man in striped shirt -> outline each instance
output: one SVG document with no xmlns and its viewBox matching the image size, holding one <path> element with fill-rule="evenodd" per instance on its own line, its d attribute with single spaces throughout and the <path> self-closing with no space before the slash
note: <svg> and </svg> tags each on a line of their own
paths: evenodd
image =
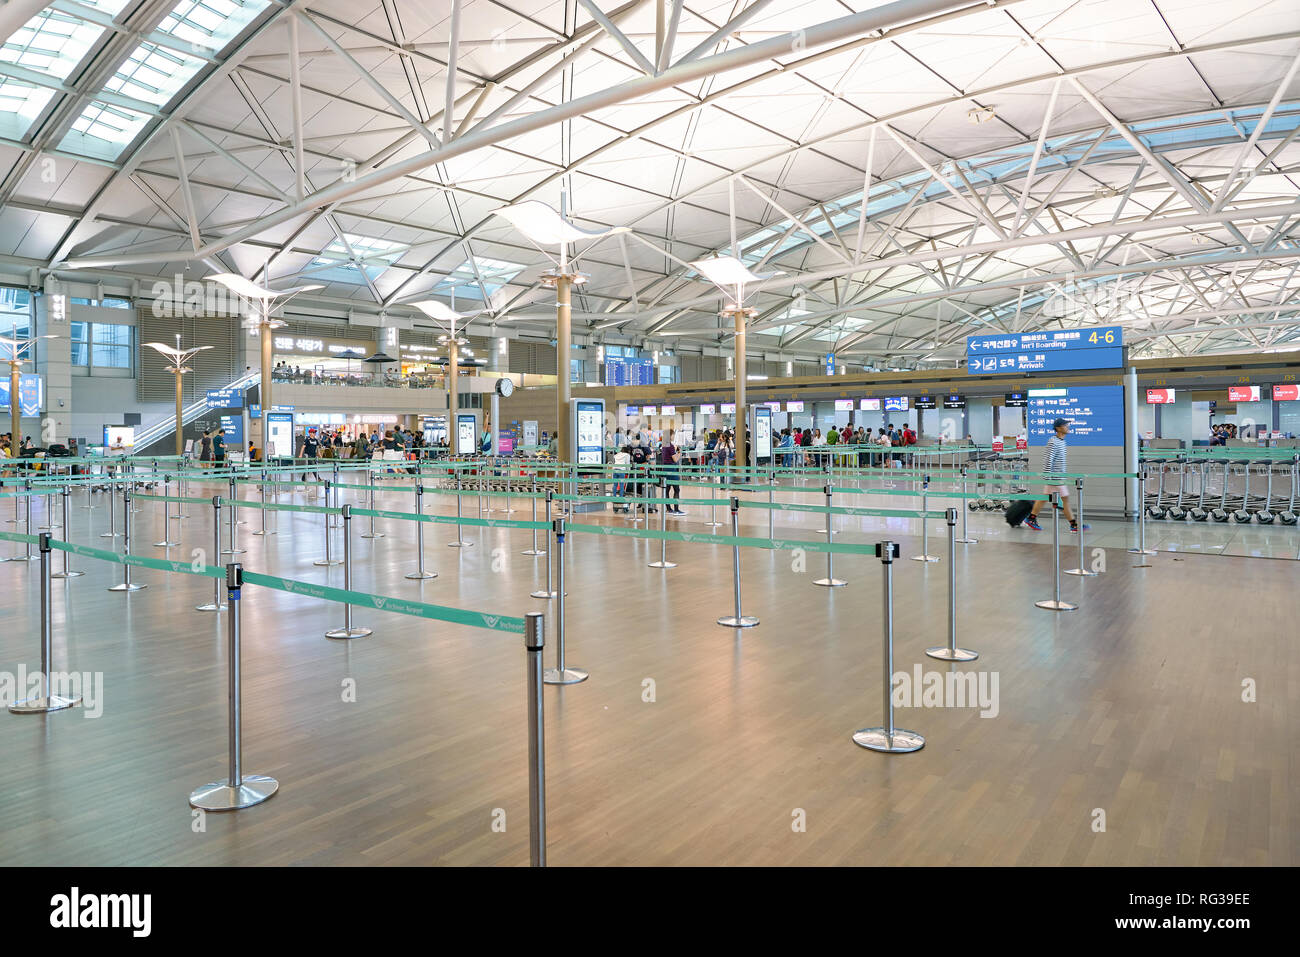
<svg viewBox="0 0 1300 957">
<path fill-rule="evenodd" d="M 1054 434 L 1046 446 L 1042 473 L 1051 476 L 1064 476 L 1067 471 L 1066 461 L 1067 449 L 1065 438 L 1069 430 L 1069 419 L 1058 418 L 1053 422 Z M 1044 490 L 1047 495 L 1058 495 L 1064 512 L 1072 531 L 1076 532 L 1080 529 L 1070 507 L 1068 486 L 1064 484 L 1048 484 Z M 1030 516 L 1025 523 L 1031 530 L 1042 530 L 1036 518 L 1039 511 L 1046 502 L 1036 501 L 1033 506 Z"/>
</svg>

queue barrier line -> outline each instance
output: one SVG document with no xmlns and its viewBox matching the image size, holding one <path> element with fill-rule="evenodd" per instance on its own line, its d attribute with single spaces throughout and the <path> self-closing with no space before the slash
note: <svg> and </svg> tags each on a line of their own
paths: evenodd
<svg viewBox="0 0 1300 957">
<path fill-rule="evenodd" d="M 464 517 L 435 515 L 385 510 L 351 507 L 352 516 L 418 521 L 435 524 L 468 525 L 492 528 L 516 528 L 532 530 L 551 530 L 551 523 L 541 521 L 498 519 L 483 519 Z"/>
<path fill-rule="evenodd" d="M 448 622 L 523 635 L 525 620 L 521 617 L 495 615 L 401 598 L 353 591 L 254 572 L 241 568 L 243 583 L 259 585 L 288 593 L 346 604 L 360 605 L 407 616 Z M 225 566 L 195 565 L 189 562 L 150 558 L 66 542 L 51 538 L 50 548 L 111 563 L 222 580 L 227 579 Z M 39 536 L 0 531 L 0 540 L 39 544 Z"/>
<path fill-rule="evenodd" d="M 833 486 L 833 492 L 838 493 L 861 494 L 874 494 L 919 497 L 926 495 L 947 500 L 954 499 L 980 499 L 989 497 L 988 493 L 965 493 L 943 489 L 913 490 L 878 488 L 855 489 Z M 1005 497 L 1028 501 L 1049 501 L 1051 497 L 1045 494 L 1044 493 L 1010 493 Z"/>
<path fill-rule="evenodd" d="M 763 548 L 767 550 L 786 550 L 803 549 L 807 551 L 868 555 L 875 556 L 875 544 L 859 545 L 844 543 L 830 543 L 814 540 L 763 538 L 706 533 L 696 533 L 640 529 L 618 526 L 600 526 L 566 522 L 565 531 L 606 536 L 644 538 L 654 540 L 678 541 L 691 543 Z"/>
</svg>

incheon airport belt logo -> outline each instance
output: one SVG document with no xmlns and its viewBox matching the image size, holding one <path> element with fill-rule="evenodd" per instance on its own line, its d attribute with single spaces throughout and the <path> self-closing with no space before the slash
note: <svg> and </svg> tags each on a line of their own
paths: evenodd
<svg viewBox="0 0 1300 957">
<path fill-rule="evenodd" d="M 51 671 L 49 694 L 62 697 L 82 699 L 81 714 L 86 718 L 99 718 L 103 712 L 103 702 L 104 672 L 71 672 Z M 38 669 L 29 672 L 25 664 L 19 664 L 17 672 L 0 671 L 0 708 L 5 708 L 19 701 L 42 696 L 43 688 L 42 672 Z"/>
</svg>

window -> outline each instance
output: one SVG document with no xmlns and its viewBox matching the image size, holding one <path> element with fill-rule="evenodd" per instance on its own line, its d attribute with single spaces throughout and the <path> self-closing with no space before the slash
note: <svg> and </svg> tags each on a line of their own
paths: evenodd
<svg viewBox="0 0 1300 957">
<path fill-rule="evenodd" d="M 30 294 L 27 290 L 4 287 L 0 287 L 0 335 L 16 338 L 25 338 L 30 336 Z M 7 358 L 7 354 L 1 358 Z"/>
<path fill-rule="evenodd" d="M 570 359 L 570 382 L 585 382 L 583 359 Z"/>
<path fill-rule="evenodd" d="M 131 300 L 119 297 L 106 297 L 102 300 L 82 297 L 70 297 L 69 303 L 75 305 L 82 305 L 106 308 L 128 309 L 132 307 Z"/>
<path fill-rule="evenodd" d="M 70 361 L 73 366 L 87 367 L 89 374 L 100 374 L 115 375 L 129 374 L 132 369 L 133 326 L 127 325 L 81 322 L 71 322 L 71 350 Z M 95 370 L 106 370 L 101 373 Z"/>
<path fill-rule="evenodd" d="M 678 367 L 674 365 L 659 365 L 658 380 L 659 384 L 671 384 L 677 382 L 676 376 Z"/>
</svg>

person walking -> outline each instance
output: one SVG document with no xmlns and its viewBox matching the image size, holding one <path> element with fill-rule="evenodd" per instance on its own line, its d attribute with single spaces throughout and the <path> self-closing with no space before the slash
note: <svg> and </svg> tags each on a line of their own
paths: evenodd
<svg viewBox="0 0 1300 957">
<path fill-rule="evenodd" d="M 320 445 L 315 428 L 311 428 L 304 434 L 297 454 L 297 458 L 302 458 L 311 462 L 313 467 L 312 474 L 317 482 L 321 481 L 319 473 L 315 470 L 315 462 L 319 455 Z M 305 467 L 302 476 L 302 481 L 306 483 L 307 473 Z"/>
<path fill-rule="evenodd" d="M 659 452 L 659 460 L 666 483 L 666 498 L 664 504 L 666 512 L 670 514 L 681 515 L 685 513 L 678 504 L 668 504 L 676 500 L 679 504 L 681 493 L 680 478 L 678 466 L 682 457 L 674 442 L 675 431 L 669 428 Z"/>
<path fill-rule="evenodd" d="M 1067 445 L 1065 438 L 1069 430 L 1069 419 L 1057 418 L 1053 424 L 1054 435 L 1050 438 L 1045 450 L 1042 472 L 1049 476 L 1063 478 L 1067 471 Z M 1072 532 L 1079 532 L 1079 526 L 1070 507 L 1068 485 L 1062 484 L 1047 484 L 1044 490 L 1049 496 L 1054 494 L 1059 495 L 1062 509 L 1070 525 Z M 1042 531 L 1036 517 L 1045 502 L 1036 500 L 1025 525 L 1035 531 Z M 1085 524 L 1082 529 L 1086 530 L 1090 527 Z"/>
</svg>

